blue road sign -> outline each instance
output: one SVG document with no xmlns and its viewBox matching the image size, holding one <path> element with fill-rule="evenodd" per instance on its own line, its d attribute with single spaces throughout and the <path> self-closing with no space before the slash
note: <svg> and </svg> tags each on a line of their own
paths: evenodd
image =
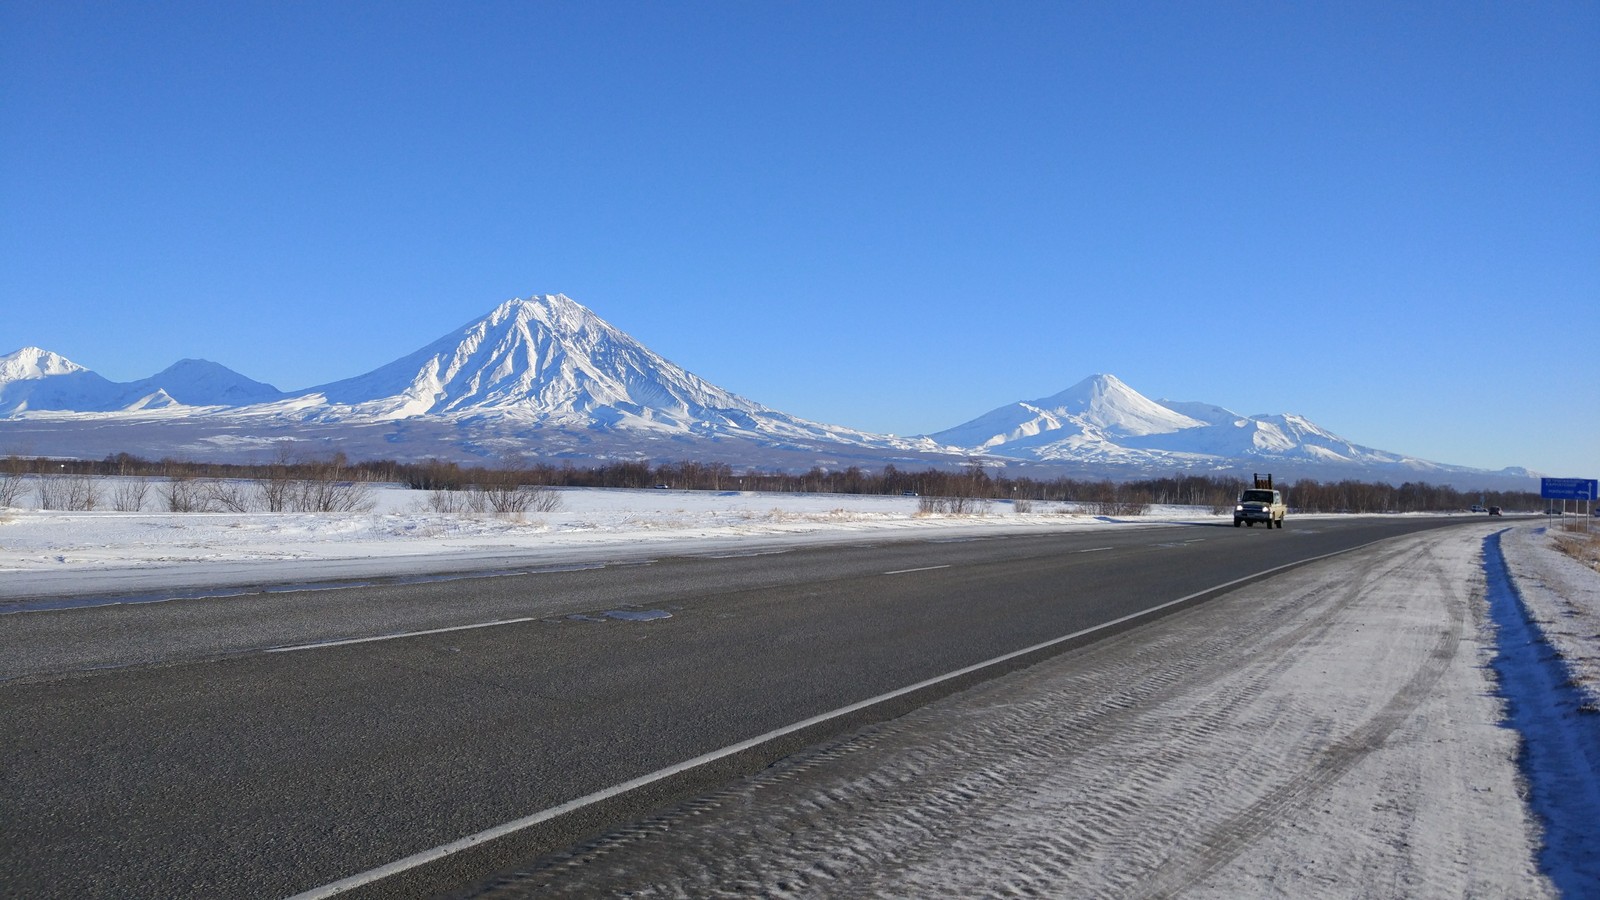
<svg viewBox="0 0 1600 900">
<path fill-rule="evenodd" d="M 1573 500 L 1593 500 L 1600 499 L 1600 480 L 1567 478 L 1541 478 L 1541 498 L 1546 499 Z"/>
</svg>

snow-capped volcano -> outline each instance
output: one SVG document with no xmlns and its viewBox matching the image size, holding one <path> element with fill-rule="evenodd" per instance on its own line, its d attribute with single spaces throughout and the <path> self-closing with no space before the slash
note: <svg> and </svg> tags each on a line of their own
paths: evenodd
<svg viewBox="0 0 1600 900">
<path fill-rule="evenodd" d="M 412 353 L 367 374 L 311 389 L 332 405 L 349 408 L 344 414 L 376 419 L 497 414 L 532 420 L 576 424 L 595 417 L 612 423 L 626 417 L 686 426 L 708 419 L 747 421 L 750 415 L 772 415 L 765 407 L 706 382 L 650 350 L 571 299 L 559 294 L 508 300 L 487 315 Z"/>
<path fill-rule="evenodd" d="M 32 412 L 140 412 L 184 406 L 237 406 L 280 398 L 284 395 L 271 386 L 248 379 L 219 364 L 204 360 L 186 359 L 153 376 L 133 382 L 115 383 L 56 353 L 34 347 L 26 347 L 0 358 L 0 415 L 14 415 Z"/>
<path fill-rule="evenodd" d="M 1097 374 L 1055 395 L 1031 401 L 1021 401 L 998 408 L 960 426 L 930 435 L 936 442 L 1010 454 L 1023 449 L 1052 443 L 1071 437 L 1092 440 L 1113 440 L 1136 436 L 1169 433 L 1204 424 L 1146 398 L 1110 374 Z"/>
<path fill-rule="evenodd" d="M 89 370 L 58 354 L 36 347 L 24 347 L 19 350 L 0 358 L 0 389 L 15 381 L 36 380 L 52 376 L 68 375 Z"/>
<path fill-rule="evenodd" d="M 283 397 L 285 393 L 270 385 L 250 379 L 220 364 L 205 359 L 183 359 L 152 377 L 131 383 L 135 393 L 160 391 L 177 403 L 189 406 L 235 406 L 272 401 Z"/>
<path fill-rule="evenodd" d="M 814 422 L 775 411 L 689 373 L 562 294 L 507 300 L 487 314 L 368 374 L 288 393 L 205 360 L 184 360 L 150 378 L 118 384 L 50 351 L 30 347 L 0 358 L 0 451 L 92 458 L 125 452 L 148 456 L 184 455 L 207 460 L 259 460 L 290 446 L 297 453 L 344 453 L 351 458 L 399 458 L 705 461 L 764 468 L 952 466 L 978 460 L 1043 476 L 1134 478 L 1185 472 L 1272 471 L 1282 476 L 1527 485 L 1528 473 L 1516 470 L 1492 473 L 1434 463 L 1362 447 L 1295 415 L 1244 416 L 1210 403 L 1151 400 L 1110 374 L 1095 375 L 1055 395 L 999 407 L 971 421 L 929 436 L 904 438 Z"/>
<path fill-rule="evenodd" d="M 1212 471 L 1226 472 L 1270 470 L 1301 477 L 1406 480 L 1423 477 L 1447 482 L 1471 471 L 1357 445 L 1297 415 L 1242 415 L 1220 406 L 1201 402 L 1150 400 L 1113 376 L 1101 374 L 1089 378 L 1054 396 L 1002 406 L 962 425 L 930 435 L 937 442 L 971 447 L 992 459 L 1075 465 L 1128 475 Z M 1527 479 L 1521 469 L 1492 474 L 1507 479 Z"/>
<path fill-rule="evenodd" d="M 0 415 L 15 415 L 32 411 L 75 411 L 116 409 L 128 405 L 123 399 L 127 393 L 125 388 L 56 353 L 35 347 L 25 347 L 0 358 Z"/>
</svg>

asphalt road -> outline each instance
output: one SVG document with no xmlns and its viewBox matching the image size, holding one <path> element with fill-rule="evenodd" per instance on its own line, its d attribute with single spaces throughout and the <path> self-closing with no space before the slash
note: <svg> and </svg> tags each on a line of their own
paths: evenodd
<svg viewBox="0 0 1600 900">
<path fill-rule="evenodd" d="M 427 583 L 19 613 L 0 617 L 0 895 L 35 897 L 272 897 L 307 892 L 863 701 L 1183 598 L 1203 603 L 1208 591 L 1284 566 L 1403 533 L 1477 519 L 1292 520 L 1282 531 L 1199 525 L 1106 529 L 1086 534 L 851 544 L 748 556 L 666 558 L 635 564 Z M 1103 635 L 1102 631 L 831 718 L 359 888 L 351 895 L 432 896 L 469 887 L 486 877 L 767 765 L 785 754 Z"/>
</svg>

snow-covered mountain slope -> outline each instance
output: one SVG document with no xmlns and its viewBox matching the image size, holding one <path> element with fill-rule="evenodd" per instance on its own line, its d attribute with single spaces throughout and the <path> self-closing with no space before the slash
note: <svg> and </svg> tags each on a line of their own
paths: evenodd
<svg viewBox="0 0 1600 900">
<path fill-rule="evenodd" d="M 1050 464 L 1075 464 L 1128 475 L 1269 470 L 1300 477 L 1404 481 L 1426 477 L 1443 481 L 1491 475 L 1502 480 L 1527 480 L 1529 474 L 1517 468 L 1494 473 L 1420 460 L 1356 444 L 1295 414 L 1245 416 L 1204 401 L 1152 401 L 1111 375 L 1096 375 L 1053 397 L 1002 406 L 967 423 L 932 435 L 939 442 L 970 446 L 988 458 Z"/>
<path fill-rule="evenodd" d="M 152 420 L 168 435 L 185 434 L 186 447 L 206 448 L 205 429 L 215 432 L 218 445 L 255 447 L 315 431 L 323 441 L 345 426 L 366 436 L 386 428 L 390 444 L 445 440 L 475 455 L 623 456 L 662 453 L 661 440 L 676 442 L 678 450 L 664 458 L 717 457 L 715 443 L 733 441 L 747 458 L 751 447 L 764 447 L 777 456 L 811 455 L 819 462 L 844 457 L 859 465 L 877 454 L 956 454 L 925 437 L 904 438 L 814 422 L 773 410 L 706 381 L 652 351 L 563 294 L 511 300 L 420 349 L 366 374 L 296 392 L 282 392 L 210 362 L 187 360 L 152 378 L 118 386 L 70 362 L 44 358 L 41 351 L 17 357 L 14 366 L 30 397 L 43 384 L 67 386 L 66 378 L 95 379 L 97 391 L 53 391 L 51 406 L 13 402 L 0 416 L 63 419 L 59 412 L 74 412 L 128 424 Z M 448 455 L 449 447 L 417 448 L 417 454 Z M 153 434 L 149 426 L 123 433 Z M 38 436 L 49 429 L 27 429 Z"/>
<path fill-rule="evenodd" d="M 1097 374 L 1053 396 L 1002 406 L 960 426 L 930 435 L 937 442 L 1010 456 L 1071 438 L 1106 441 L 1145 435 L 1164 434 L 1198 426 L 1203 423 L 1147 399 L 1110 374 Z"/>
<path fill-rule="evenodd" d="M 505 301 L 487 316 L 370 373 L 311 389 L 348 415 L 364 418 L 389 419 L 431 415 L 504 413 L 524 418 L 576 424 L 593 417 L 610 423 L 627 416 L 687 427 L 703 419 L 742 418 L 771 412 L 758 404 L 710 384 L 651 351 L 563 294 Z"/>
<path fill-rule="evenodd" d="M 128 393 L 124 385 L 116 384 L 58 354 L 35 347 L 25 347 L 0 358 L 0 415 L 12 416 L 33 411 L 101 411 L 124 408 L 123 399 Z"/>
<path fill-rule="evenodd" d="M 1295 415 L 1242 415 L 1206 402 L 1152 401 L 1111 375 L 1095 375 L 1055 395 L 999 407 L 969 422 L 928 436 L 898 437 L 809 421 L 768 408 L 708 382 L 652 351 L 572 299 L 558 294 L 508 300 L 484 316 L 374 371 L 306 390 L 284 392 L 205 360 L 185 360 L 152 377 L 119 385 L 45 349 L 27 348 L 0 358 L 0 451 L 96 458 L 114 452 L 224 460 L 261 459 L 290 442 L 302 453 L 344 452 L 352 458 L 495 460 L 511 457 L 582 462 L 624 459 L 711 461 L 760 468 L 958 466 L 974 460 L 1039 477 L 1133 478 L 1189 472 L 1273 471 L 1281 476 L 1454 483 L 1527 488 L 1530 478 L 1522 469 L 1491 473 L 1419 460 L 1358 445 Z"/>
<path fill-rule="evenodd" d="M 135 393 L 146 394 L 162 391 L 175 402 L 188 406 L 238 406 L 277 400 L 287 395 L 273 386 L 250 379 L 220 364 L 202 359 L 183 359 L 154 376 L 130 384 Z"/>
<path fill-rule="evenodd" d="M 214 362 L 185 359 L 152 377 L 124 383 L 111 381 L 58 354 L 35 347 L 27 347 L 0 358 L 0 415 L 12 416 L 32 412 L 147 412 L 185 406 L 236 406 L 279 398 L 284 395 L 273 387 L 249 379 Z"/>
<path fill-rule="evenodd" d="M 441 419 L 453 421 L 506 421 L 550 428 L 633 432 L 682 437 L 732 435 L 768 441 L 816 441 L 895 449 L 937 450 L 930 440 L 899 438 L 813 422 L 778 412 L 706 381 L 656 353 L 570 298 L 558 294 L 508 300 L 486 315 L 405 356 L 364 375 L 320 386 L 279 404 L 246 409 L 239 412 L 297 415 L 321 422 L 372 422 Z"/>
<path fill-rule="evenodd" d="M 58 354 L 35 347 L 25 347 L 0 358 L 0 387 L 19 381 L 39 379 L 88 371 L 87 369 Z"/>
</svg>

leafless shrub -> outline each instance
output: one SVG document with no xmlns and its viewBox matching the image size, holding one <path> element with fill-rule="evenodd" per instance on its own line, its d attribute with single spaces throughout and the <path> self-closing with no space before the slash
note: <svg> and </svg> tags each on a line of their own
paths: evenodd
<svg viewBox="0 0 1600 900">
<path fill-rule="evenodd" d="M 48 475 L 39 479 L 37 491 L 40 510 L 87 511 L 94 509 L 99 498 L 98 487 L 92 477 L 87 475 Z"/>
<path fill-rule="evenodd" d="M 530 508 L 536 512 L 552 512 L 558 510 L 562 507 L 563 499 L 559 492 L 550 488 L 541 486 L 532 488 L 528 491 L 533 497 Z"/>
<path fill-rule="evenodd" d="M 297 480 L 290 488 L 290 505 L 294 512 L 369 512 L 377 505 L 371 485 L 363 482 L 315 479 Z"/>
<path fill-rule="evenodd" d="M 439 489 L 431 492 L 428 501 L 429 508 L 434 512 L 451 515 L 478 513 L 485 511 L 484 500 L 482 492 Z"/>
<path fill-rule="evenodd" d="M 1093 504 L 1096 515 L 1130 517 L 1144 515 L 1148 510 L 1148 504 L 1140 501 L 1100 500 Z"/>
<path fill-rule="evenodd" d="M 207 492 L 201 483 L 191 477 L 179 475 L 169 478 L 158 490 L 158 494 L 169 512 L 186 513 L 205 512 L 209 511 Z"/>
<path fill-rule="evenodd" d="M 17 506 L 26 489 L 26 480 L 22 474 L 4 470 L 0 470 L 0 508 Z"/>
<path fill-rule="evenodd" d="M 295 480 L 289 476 L 285 467 L 274 466 L 269 469 L 268 476 L 257 482 L 255 487 L 260 507 L 268 512 L 285 512 L 290 510 L 294 493 Z"/>
<path fill-rule="evenodd" d="M 488 510 L 498 514 L 535 512 L 548 512 L 560 508 L 561 498 L 558 493 L 544 486 L 516 486 L 508 487 L 501 485 L 482 488 L 483 504 Z"/>
<path fill-rule="evenodd" d="M 243 513 L 258 511 L 265 505 L 261 491 L 256 482 L 232 479 L 215 479 L 203 483 L 207 508 L 219 511 Z"/>
<path fill-rule="evenodd" d="M 527 492 L 522 491 L 517 484 L 474 485 L 474 492 L 482 497 L 483 505 L 489 510 L 498 514 L 523 513 L 527 511 L 531 501 L 531 495 Z"/>
<path fill-rule="evenodd" d="M 481 514 L 518 515 L 529 512 L 551 512 L 561 507 L 562 499 L 558 492 L 544 486 L 523 486 L 500 484 L 474 485 L 468 490 L 436 490 L 430 493 L 426 506 L 433 512 L 457 515 Z"/>
<path fill-rule="evenodd" d="M 1021 514 L 1027 514 L 1033 512 L 1033 501 L 1028 498 L 1017 498 L 1013 503 L 1016 513 Z"/>
<path fill-rule="evenodd" d="M 968 497 L 947 497 L 937 498 L 925 497 L 919 499 L 918 515 L 936 515 L 982 516 L 988 514 L 990 503 L 987 499 Z"/>
<path fill-rule="evenodd" d="M 129 476 L 116 479 L 111 488 L 111 502 L 114 510 L 121 512 L 137 512 L 142 510 L 149 491 L 149 482 L 146 478 Z"/>
</svg>

